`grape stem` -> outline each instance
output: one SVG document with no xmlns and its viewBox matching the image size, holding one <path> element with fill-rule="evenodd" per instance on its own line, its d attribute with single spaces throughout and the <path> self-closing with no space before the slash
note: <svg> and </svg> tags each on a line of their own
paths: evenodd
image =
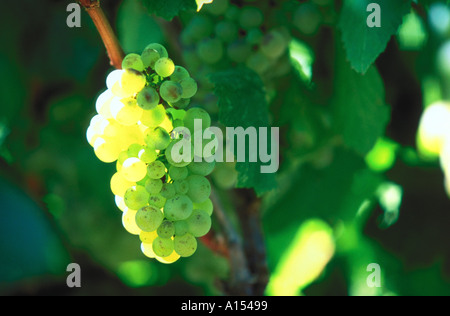
<svg viewBox="0 0 450 316">
<path fill-rule="evenodd" d="M 91 18 L 97 29 L 100 35 L 105 46 L 110 60 L 110 64 L 117 69 L 121 69 L 124 56 L 124 52 L 103 10 L 100 5 L 100 0 L 79 0 L 80 3 L 85 9 Z"/>
</svg>

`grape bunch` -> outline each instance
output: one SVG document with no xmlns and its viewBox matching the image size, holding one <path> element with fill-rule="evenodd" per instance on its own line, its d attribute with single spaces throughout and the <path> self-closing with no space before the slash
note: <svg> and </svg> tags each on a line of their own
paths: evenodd
<svg viewBox="0 0 450 316">
<path fill-rule="evenodd" d="M 439 157 L 440 159 L 441 166 L 445 174 L 445 184 L 448 195 L 450 196 L 450 103 L 445 101 L 437 101 L 426 108 L 421 119 L 417 137 L 418 147 L 422 154 L 430 158 Z"/>
<path fill-rule="evenodd" d="M 194 150 L 189 160 L 175 161 L 173 155 L 177 143 L 190 134 L 176 133 L 177 127 L 185 127 L 192 135 L 195 131 L 194 120 L 201 120 L 204 129 L 211 127 L 211 119 L 205 110 L 195 107 L 188 108 L 191 98 L 197 93 L 197 84 L 185 68 L 175 65 L 162 45 L 154 43 L 147 46 L 141 55 L 129 54 L 123 59 L 122 70 L 111 71 L 106 80 L 107 90 L 98 97 L 96 104 L 97 114 L 92 118 L 87 133 L 87 139 L 99 159 L 106 163 L 116 163 L 117 172 L 112 176 L 111 187 L 118 208 L 123 212 L 122 221 L 124 228 L 130 233 L 140 237 L 142 251 L 147 257 L 154 258 L 163 263 L 173 263 L 181 257 L 190 257 L 197 249 L 197 237 L 202 237 L 210 231 L 213 205 L 210 199 L 211 185 L 207 178 L 215 168 L 215 162 L 206 162 L 202 153 Z"/>
<path fill-rule="evenodd" d="M 256 2 L 240 7 L 227 0 L 216 0 L 212 3 L 204 5 L 202 11 L 196 14 L 189 20 L 181 35 L 181 41 L 184 47 L 184 57 L 187 63 L 193 66 L 192 70 L 200 73 L 199 78 L 206 78 L 206 75 L 218 69 L 226 69 L 231 66 L 244 65 L 258 73 L 266 83 L 275 77 L 286 74 L 290 69 L 290 62 L 286 53 L 290 39 L 290 35 L 286 28 L 269 28 L 262 9 L 256 6 Z M 199 81 L 203 85 L 208 86 L 207 82 Z"/>
</svg>

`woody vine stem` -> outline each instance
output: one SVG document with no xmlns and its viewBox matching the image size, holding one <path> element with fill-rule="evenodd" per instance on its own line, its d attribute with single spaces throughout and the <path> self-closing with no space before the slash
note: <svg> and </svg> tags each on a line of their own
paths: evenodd
<svg viewBox="0 0 450 316">
<path fill-rule="evenodd" d="M 216 218 L 221 227 L 221 234 L 213 230 L 201 239 L 202 243 L 215 253 L 228 259 L 230 266 L 230 276 L 228 281 L 222 284 L 222 291 L 229 295 L 263 295 L 268 281 L 269 274 L 266 262 L 266 255 L 261 225 L 260 210 L 260 199 L 256 197 L 252 190 L 236 190 L 231 193 L 237 195 L 230 198 L 237 201 L 236 209 L 244 236 L 243 242 L 240 236 L 230 222 L 218 195 L 213 188 L 212 197 Z M 122 62 L 125 54 L 98 0 L 79 0 L 80 5 L 87 11 L 98 31 L 104 44 L 112 66 L 118 69 L 122 69 Z"/>
</svg>

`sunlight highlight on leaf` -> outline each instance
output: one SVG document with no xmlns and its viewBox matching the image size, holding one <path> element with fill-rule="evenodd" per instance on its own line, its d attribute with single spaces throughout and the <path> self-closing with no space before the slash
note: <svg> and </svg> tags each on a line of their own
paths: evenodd
<svg viewBox="0 0 450 316">
<path fill-rule="evenodd" d="M 292 242 L 281 258 L 269 284 L 267 289 L 268 295 L 281 296 L 293 296 L 298 295 L 301 290 L 317 279 L 333 256 L 335 251 L 335 245 L 332 228 L 328 224 L 321 220 L 317 219 L 310 219 L 302 224 Z"/>
<path fill-rule="evenodd" d="M 197 11 L 198 13 L 201 10 L 204 4 L 209 4 L 213 2 L 215 0 L 196 0 L 198 8 Z"/>
</svg>

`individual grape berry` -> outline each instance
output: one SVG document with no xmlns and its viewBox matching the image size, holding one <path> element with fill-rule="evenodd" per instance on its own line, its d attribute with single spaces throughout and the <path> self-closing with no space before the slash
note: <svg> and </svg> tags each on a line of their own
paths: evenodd
<svg viewBox="0 0 450 316">
<path fill-rule="evenodd" d="M 122 174 L 125 179 L 131 182 L 137 182 L 141 180 L 146 176 L 147 172 L 147 168 L 146 164 L 139 159 L 137 158 L 128 158 L 123 164 L 121 172 Z"/>
<path fill-rule="evenodd" d="M 135 94 L 139 92 L 145 87 L 146 83 L 146 77 L 140 72 L 136 70 L 132 69 L 125 69 L 125 70 L 122 75 L 121 82 L 120 80 L 122 90 L 126 93 L 133 94 Z"/>
<path fill-rule="evenodd" d="M 215 31 L 216 36 L 224 42 L 227 43 L 234 41 L 237 38 L 239 34 L 239 30 L 235 23 L 225 20 L 224 21 L 220 21 L 216 26 Z"/>
<path fill-rule="evenodd" d="M 287 43 L 284 37 L 280 32 L 276 31 L 272 31 L 264 36 L 263 40 L 260 47 L 262 53 L 268 57 L 274 59 L 280 58 L 282 54 L 286 51 L 287 47 Z"/>
<path fill-rule="evenodd" d="M 133 144 L 129 146 L 126 152 L 128 158 L 137 158 L 143 146 L 139 144 Z"/>
<path fill-rule="evenodd" d="M 95 140 L 94 147 L 94 152 L 98 159 L 106 163 L 111 163 L 117 160 L 119 155 L 121 151 L 121 147 L 117 143 L 107 138 L 103 138 L 99 137 Z"/>
<path fill-rule="evenodd" d="M 157 255 L 156 260 L 164 264 L 171 264 L 179 260 L 180 258 L 180 256 L 174 251 L 173 250 L 172 254 L 166 257 L 158 257 Z"/>
<path fill-rule="evenodd" d="M 189 32 L 190 37 L 194 40 L 200 40 L 207 37 L 211 35 L 214 29 L 214 24 L 212 20 L 207 16 L 201 15 L 195 15 L 191 21 L 188 28 L 184 30 L 186 31 L 184 32 Z"/>
<path fill-rule="evenodd" d="M 152 232 L 156 230 L 161 224 L 163 222 L 164 216 L 160 209 L 153 206 L 147 206 L 139 209 L 136 215 L 136 224 L 142 231 L 147 232 Z"/>
<path fill-rule="evenodd" d="M 165 183 L 160 193 L 164 198 L 169 199 L 170 199 L 176 196 L 177 192 L 176 193 L 175 185 L 172 183 Z"/>
<path fill-rule="evenodd" d="M 251 46 L 246 42 L 242 40 L 237 40 L 230 44 L 227 49 L 227 54 L 229 59 L 234 62 L 239 63 L 244 63 L 246 60 L 251 54 Z"/>
<path fill-rule="evenodd" d="M 128 126 L 134 125 L 141 119 L 143 112 L 142 108 L 137 105 L 137 101 L 133 98 L 126 98 L 122 99 L 114 98 L 111 102 L 110 106 L 110 110 L 113 117 L 117 122 L 123 125 Z"/>
<path fill-rule="evenodd" d="M 174 235 L 178 236 L 182 236 L 186 234 L 187 233 L 189 228 L 187 222 L 184 220 L 180 220 L 182 221 L 178 221 L 174 222 L 174 225 L 175 231 Z"/>
<path fill-rule="evenodd" d="M 184 120 L 184 124 L 186 128 L 188 128 L 191 133 L 192 137 L 194 133 L 196 131 L 200 131 L 210 127 L 211 125 L 211 118 L 209 114 L 203 109 L 199 108 L 190 108 L 186 113 Z M 199 125 L 198 125 L 196 130 L 195 121 L 196 120 L 201 120 L 201 129 Z"/>
<path fill-rule="evenodd" d="M 198 87 L 197 83 L 194 79 L 190 78 L 188 78 L 181 80 L 180 83 L 182 89 L 182 93 L 181 97 L 184 99 L 189 99 L 193 97 L 197 93 Z"/>
<path fill-rule="evenodd" d="M 211 39 L 209 38 L 202 41 L 202 42 L 198 44 L 197 52 L 200 59 L 206 63 L 210 64 L 214 64 L 221 60 L 224 52 L 222 42 L 218 39 L 217 38 Z"/>
<path fill-rule="evenodd" d="M 160 91 L 161 97 L 167 102 L 172 104 L 177 102 L 181 100 L 183 94 L 183 90 L 180 84 L 176 82 L 172 81 L 165 81 L 161 86 Z"/>
<path fill-rule="evenodd" d="M 188 197 L 195 203 L 201 203 L 208 199 L 211 193 L 211 185 L 207 178 L 197 175 L 192 175 L 187 178 L 187 180 L 189 184 L 189 190 L 187 194 Z"/>
<path fill-rule="evenodd" d="M 162 223 L 159 227 L 158 226 L 157 233 L 159 237 L 167 239 L 172 237 L 175 233 L 175 226 L 173 222 L 165 220 Z"/>
<path fill-rule="evenodd" d="M 140 150 L 138 154 L 138 158 L 143 162 L 147 164 L 148 164 L 155 161 L 157 158 L 157 153 L 153 147 L 143 146 L 141 150 Z"/>
<path fill-rule="evenodd" d="M 147 173 L 150 179 L 158 179 L 162 178 L 165 174 L 166 170 L 164 163 L 163 163 L 160 161 L 155 161 L 151 163 L 150 163 L 147 168 L 148 169 Z"/>
<path fill-rule="evenodd" d="M 155 49 L 151 48 L 146 48 L 141 55 L 141 57 L 143 64 L 145 68 L 150 68 L 154 69 L 155 65 L 156 62 L 162 57 L 159 52 Z"/>
<path fill-rule="evenodd" d="M 205 10 L 212 14 L 213 15 L 219 16 L 225 14 L 225 13 L 229 7 L 230 3 L 229 4 L 229 0 L 215 0 L 210 4 L 206 5 Z"/>
<path fill-rule="evenodd" d="M 166 57 L 166 58 L 169 57 L 168 53 L 166 49 L 163 45 L 157 43 L 153 43 L 148 45 L 147 46 L 144 50 L 144 52 L 148 50 L 154 50 L 158 52 L 161 58 Z"/>
<path fill-rule="evenodd" d="M 114 195 L 122 197 L 124 196 L 126 191 L 131 187 L 135 185 L 135 183 L 127 180 L 124 177 L 121 172 L 116 172 L 113 176 L 110 183 L 111 189 Z"/>
<path fill-rule="evenodd" d="M 172 180 L 183 180 L 187 178 L 189 171 L 188 173 L 188 168 L 184 167 L 178 168 L 180 167 L 171 166 L 169 169 L 169 175 Z"/>
<path fill-rule="evenodd" d="M 166 112 L 164 106 L 160 104 L 152 110 L 144 111 L 141 117 L 141 121 L 145 126 L 150 127 L 156 127 L 160 125 L 164 120 L 166 116 Z"/>
<path fill-rule="evenodd" d="M 254 28 L 250 30 L 247 35 L 246 38 L 247 43 L 251 44 L 252 45 L 258 45 L 263 41 L 264 37 L 264 35 L 262 31 L 258 28 Z"/>
<path fill-rule="evenodd" d="M 170 58 L 164 57 L 158 60 L 155 65 L 155 70 L 158 75 L 164 78 L 169 77 L 174 73 L 175 69 L 175 64 Z"/>
<path fill-rule="evenodd" d="M 137 71 L 141 72 L 145 69 L 144 64 L 140 55 L 132 53 L 125 56 L 122 63 L 122 68 L 125 69 L 133 69 Z"/>
<path fill-rule="evenodd" d="M 184 220 L 188 218 L 192 214 L 193 208 L 193 204 L 190 198 L 185 195 L 178 195 L 173 198 L 168 200 L 167 201 L 164 207 L 164 212 L 165 216 L 168 220 L 175 221 Z"/>
<path fill-rule="evenodd" d="M 240 14 L 239 21 L 240 26 L 244 29 L 248 30 L 257 27 L 261 26 L 264 20 L 264 18 L 263 14 L 260 9 L 252 7 L 247 7 L 243 8 Z"/>
<path fill-rule="evenodd" d="M 154 148 L 158 150 L 162 150 L 166 149 L 169 144 L 171 140 L 169 133 L 164 129 L 160 127 L 155 127 L 157 128 L 150 128 L 146 130 L 144 138 L 146 143 L 150 148 Z"/>
<path fill-rule="evenodd" d="M 176 193 L 181 195 L 185 195 L 188 193 L 189 189 L 189 184 L 187 180 L 185 179 L 181 179 L 183 180 L 178 180 L 174 181 L 174 185 L 175 187 Z"/>
<path fill-rule="evenodd" d="M 160 97 L 158 93 L 154 88 L 150 87 L 147 87 L 138 93 L 137 98 L 137 102 L 138 106 L 142 108 L 144 110 L 150 110 L 155 108 L 160 102 Z"/>
<path fill-rule="evenodd" d="M 190 153 L 184 151 L 184 147 L 187 147 L 185 146 L 181 146 L 181 143 L 179 144 L 182 140 L 175 140 L 170 143 L 165 152 L 165 156 L 170 165 L 178 167 L 185 167 L 189 165 L 192 161 L 194 157 L 194 152 L 192 144 L 188 143 L 190 148 Z M 180 146 L 180 148 L 177 147 Z"/>
<path fill-rule="evenodd" d="M 191 163 L 188 167 L 189 171 L 193 174 L 202 176 L 206 176 L 210 175 L 213 171 L 215 167 L 216 162 L 215 161 L 209 162 L 204 161 L 200 162 L 195 162 Z"/>
<path fill-rule="evenodd" d="M 175 82 L 179 82 L 184 79 L 190 78 L 190 74 L 189 73 L 184 67 L 180 66 L 175 66 L 175 68 L 174 73 L 170 76 L 170 80 Z"/>
<path fill-rule="evenodd" d="M 165 197 L 164 198 L 161 194 L 157 194 L 155 195 L 151 194 L 148 200 L 149 205 L 154 206 L 160 209 L 162 209 L 167 201 Z"/>
<path fill-rule="evenodd" d="M 166 257 L 170 255 L 171 255 L 174 250 L 174 243 L 172 239 L 168 238 L 169 239 L 158 237 L 153 241 L 153 250 L 156 255 L 160 257 Z"/>
<path fill-rule="evenodd" d="M 212 199 L 208 199 L 201 203 L 194 203 L 194 209 L 202 210 L 204 211 L 210 216 L 212 215 L 214 207 L 213 208 L 213 204 L 211 200 Z"/>
<path fill-rule="evenodd" d="M 126 206 L 131 209 L 136 210 L 138 210 L 148 204 L 148 201 L 149 195 L 145 188 L 141 186 L 136 186 L 129 188 L 126 192 L 124 196 L 124 201 Z"/>
<path fill-rule="evenodd" d="M 153 242 L 151 243 L 142 243 L 141 246 L 141 250 L 144 255 L 149 258 L 154 259 L 157 257 L 153 250 Z"/>
<path fill-rule="evenodd" d="M 162 189 L 163 185 L 163 181 L 162 183 L 161 179 L 148 179 L 145 184 L 145 187 L 148 193 L 152 195 L 156 195 L 160 193 Z"/>
<path fill-rule="evenodd" d="M 128 209 L 123 212 L 122 217 L 122 224 L 125 229 L 131 234 L 134 235 L 138 235 L 140 234 L 142 230 L 137 226 L 135 218 L 138 211 L 130 209 Z"/>
<path fill-rule="evenodd" d="M 322 20 L 322 17 L 320 12 L 316 5 L 309 3 L 302 3 L 294 13 L 293 22 L 295 27 L 301 32 L 307 35 L 311 35 L 317 32 Z"/>
<path fill-rule="evenodd" d="M 158 237 L 157 231 L 147 232 L 141 231 L 141 234 L 140 232 L 139 237 L 142 243 L 151 244 L 152 244 L 154 240 Z"/>
<path fill-rule="evenodd" d="M 194 210 L 191 215 L 186 221 L 188 225 L 188 229 L 191 234 L 195 237 L 201 237 L 207 234 L 211 228 L 211 224 L 212 225 L 210 216 L 205 211 L 201 210 Z"/>
<path fill-rule="evenodd" d="M 189 233 L 187 233 L 182 236 L 175 236 L 174 241 L 174 251 L 182 257 L 189 257 L 191 256 L 196 252 L 197 248 L 197 241 L 195 237 Z"/>
</svg>

